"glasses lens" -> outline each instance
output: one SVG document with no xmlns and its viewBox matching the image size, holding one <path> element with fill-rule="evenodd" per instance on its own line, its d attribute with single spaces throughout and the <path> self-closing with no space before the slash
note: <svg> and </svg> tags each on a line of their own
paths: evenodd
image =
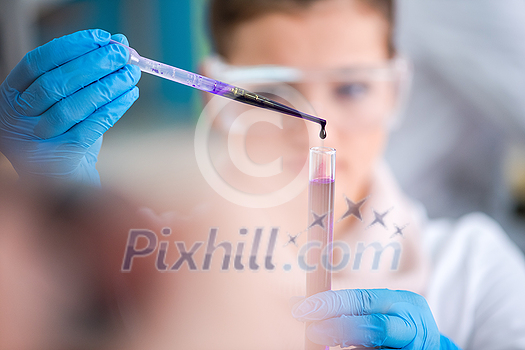
<svg viewBox="0 0 525 350">
<path fill-rule="evenodd" d="M 375 68 L 354 68 L 334 70 L 315 70 L 305 71 L 291 68 L 279 67 L 270 68 L 266 67 L 244 67 L 237 70 L 231 66 L 229 72 L 236 72 L 237 82 L 231 82 L 248 90 L 307 113 L 316 115 L 314 108 L 322 112 L 319 116 L 329 121 L 336 121 L 353 130 L 362 128 L 393 125 L 393 120 L 398 111 L 404 95 L 404 70 L 393 60 Z M 286 123 L 293 129 L 300 121 L 292 119 Z M 242 79 L 240 72 L 247 78 Z"/>
</svg>

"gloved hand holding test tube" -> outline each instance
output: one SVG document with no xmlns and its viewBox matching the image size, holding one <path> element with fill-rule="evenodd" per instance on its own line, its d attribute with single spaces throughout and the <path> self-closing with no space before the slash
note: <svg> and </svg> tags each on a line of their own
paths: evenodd
<svg viewBox="0 0 525 350">
<path fill-rule="evenodd" d="M 130 51 L 130 59 L 128 63 L 139 67 L 141 71 L 191 87 L 253 106 L 270 110 L 288 115 L 317 123 L 321 126 L 320 138 L 326 139 L 326 120 L 304 113 L 285 105 L 241 88 L 174 67 L 146 58 L 140 56 L 135 49 L 113 40 L 109 43 L 124 46 Z"/>
</svg>

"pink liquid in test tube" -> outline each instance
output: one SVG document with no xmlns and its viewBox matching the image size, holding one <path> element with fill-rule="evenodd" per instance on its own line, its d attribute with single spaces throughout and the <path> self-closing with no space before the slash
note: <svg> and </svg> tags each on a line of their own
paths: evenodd
<svg viewBox="0 0 525 350">
<path fill-rule="evenodd" d="M 306 258 L 308 266 L 315 266 L 315 268 L 307 272 L 306 276 L 307 282 L 306 291 L 307 297 L 331 289 L 331 281 L 332 251 L 324 248 L 331 245 L 333 234 L 334 212 L 335 168 L 335 158 L 336 152 L 334 148 L 320 147 L 315 147 L 310 149 L 309 192 L 309 197 L 308 244 L 315 244 L 308 252 Z M 324 350 L 329 348 L 322 345 L 318 345 L 312 342 L 306 336 L 305 343 L 305 350 Z M 307 328 L 311 323 L 306 323 Z"/>
</svg>

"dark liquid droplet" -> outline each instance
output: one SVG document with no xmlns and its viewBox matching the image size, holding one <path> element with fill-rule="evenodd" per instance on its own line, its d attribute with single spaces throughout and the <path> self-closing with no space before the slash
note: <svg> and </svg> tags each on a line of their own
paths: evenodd
<svg viewBox="0 0 525 350">
<path fill-rule="evenodd" d="M 321 128 L 320 135 L 319 133 L 320 138 L 324 140 L 325 138 L 326 140 L 327 134 L 325 128 L 325 126 L 322 126 Z"/>
</svg>

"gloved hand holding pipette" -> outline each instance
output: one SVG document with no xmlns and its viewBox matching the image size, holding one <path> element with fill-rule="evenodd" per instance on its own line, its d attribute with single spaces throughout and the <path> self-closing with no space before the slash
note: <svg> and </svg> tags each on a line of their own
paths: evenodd
<svg viewBox="0 0 525 350">
<path fill-rule="evenodd" d="M 120 45 L 109 45 L 111 39 L 126 44 L 128 40 L 122 35 L 112 35 L 102 30 L 88 30 L 75 33 L 52 41 L 28 53 L 12 71 L 0 87 L 0 150 L 10 161 L 21 179 L 44 177 L 78 181 L 97 185 L 100 181 L 95 166 L 102 142 L 102 136 L 125 113 L 138 97 L 139 93 L 136 85 L 141 75 L 140 68 L 127 64 L 130 52 Z"/>
<path fill-rule="evenodd" d="M 129 47 L 127 39 L 122 35 L 113 36 L 102 30 L 89 30 L 75 33 L 55 40 L 28 53 L 9 75 L 0 87 L 0 150 L 10 161 L 21 178 L 47 177 L 96 184 L 101 183 L 95 166 L 102 142 L 102 136 L 125 113 L 138 97 L 138 90 L 135 86 L 140 78 L 141 69 L 152 74 L 258 107 L 272 110 L 318 123 L 321 127 L 320 137 L 326 138 L 325 120 L 312 116 L 245 90 L 189 72 L 141 57 Z"/>
<path fill-rule="evenodd" d="M 351 346 L 376 347 L 398 349 L 427 350 L 428 349 L 455 350 L 459 349 L 452 341 L 440 334 L 431 311 L 425 299 L 421 296 L 412 292 L 381 289 L 359 290 L 350 290 L 330 291 L 319 293 L 296 304 L 293 309 L 293 316 L 301 321 L 315 321 L 307 330 L 308 338 L 317 344 L 346 347 Z"/>
</svg>

